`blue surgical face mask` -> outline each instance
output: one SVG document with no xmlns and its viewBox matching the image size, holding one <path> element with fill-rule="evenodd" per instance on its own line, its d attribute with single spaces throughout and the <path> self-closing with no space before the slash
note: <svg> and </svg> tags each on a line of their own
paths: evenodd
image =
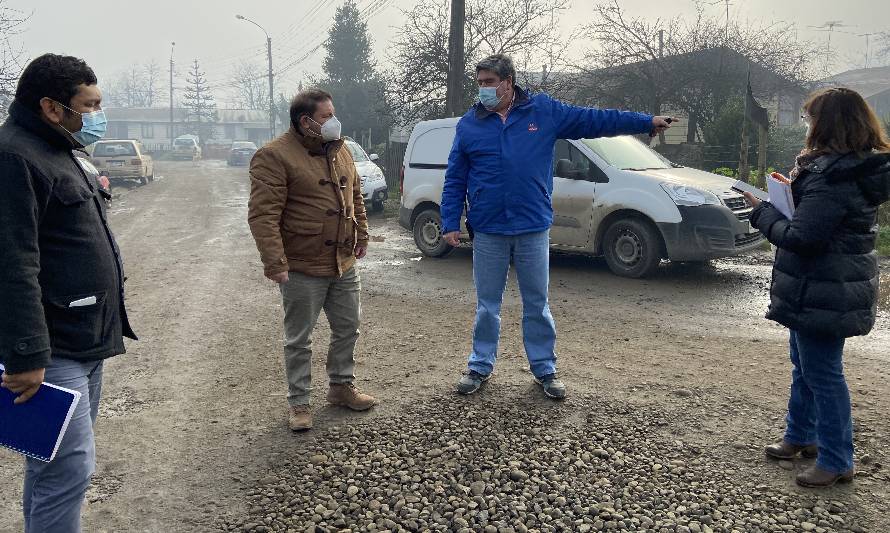
<svg viewBox="0 0 890 533">
<path fill-rule="evenodd" d="M 64 107 L 69 110 L 80 115 L 82 120 L 82 126 L 80 130 L 76 132 L 72 132 L 60 125 L 64 130 L 70 134 L 73 139 L 83 147 L 90 145 L 102 139 L 105 135 L 107 131 L 107 119 L 103 110 L 100 110 L 87 113 L 80 113 L 60 103 Z"/>
<path fill-rule="evenodd" d="M 505 95 L 498 98 L 497 91 L 501 84 L 494 87 L 480 87 L 478 95 L 480 103 L 488 110 L 493 110 L 498 106 Z"/>
</svg>

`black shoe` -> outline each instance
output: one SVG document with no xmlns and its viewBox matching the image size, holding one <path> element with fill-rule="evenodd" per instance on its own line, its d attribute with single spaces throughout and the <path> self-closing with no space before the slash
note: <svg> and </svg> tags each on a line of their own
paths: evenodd
<svg viewBox="0 0 890 533">
<path fill-rule="evenodd" d="M 553 399 L 564 399 L 566 395 L 566 387 L 564 383 L 558 379 L 556 374 L 554 373 L 539 378 L 535 378 L 535 382 L 541 386 L 545 395 Z"/>
<path fill-rule="evenodd" d="M 490 374 L 484 375 L 472 370 L 465 372 L 459 381 L 456 388 L 457 392 L 464 395 L 469 395 L 478 391 L 484 383 L 490 379 Z"/>
</svg>

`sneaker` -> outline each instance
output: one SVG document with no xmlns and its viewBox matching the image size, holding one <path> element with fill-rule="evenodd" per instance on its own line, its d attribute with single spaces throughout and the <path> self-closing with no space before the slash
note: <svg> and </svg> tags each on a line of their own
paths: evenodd
<svg viewBox="0 0 890 533">
<path fill-rule="evenodd" d="M 289 410 L 289 417 L 288 422 L 289 428 L 293 431 L 304 431 L 312 428 L 312 416 L 308 405 L 298 405 L 296 406 L 291 406 Z"/>
<path fill-rule="evenodd" d="M 484 383 L 490 379 L 490 374 L 484 375 L 470 369 L 469 371 L 465 372 L 459 381 L 456 388 L 457 392 L 464 395 L 470 395 L 478 391 Z"/>
<path fill-rule="evenodd" d="M 566 395 L 566 387 L 564 383 L 558 379 L 556 374 L 552 373 L 535 379 L 536 383 L 542 386 L 543 391 L 548 398 L 557 399 L 564 399 Z"/>
<path fill-rule="evenodd" d="M 329 389 L 327 400 L 330 404 L 337 406 L 343 406 L 355 411 L 365 411 L 377 405 L 377 400 L 372 396 L 362 393 L 351 383 L 347 383 L 339 384 L 331 383 Z"/>
</svg>

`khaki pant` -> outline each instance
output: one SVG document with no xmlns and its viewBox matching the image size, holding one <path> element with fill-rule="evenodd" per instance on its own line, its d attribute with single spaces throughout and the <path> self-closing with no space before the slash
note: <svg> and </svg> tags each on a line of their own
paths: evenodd
<svg viewBox="0 0 890 533">
<path fill-rule="evenodd" d="M 283 300 L 285 341 L 284 348 L 286 370 L 289 387 L 287 397 L 290 405 L 309 405 L 311 390 L 311 337 L 321 310 L 325 311 L 331 330 L 331 338 L 326 365 L 330 383 L 351 383 L 354 379 L 354 349 L 359 336 L 360 312 L 360 278 L 353 267 L 339 278 L 325 278 L 308 276 L 294 272 L 289 272 L 289 281 L 280 285 Z"/>
</svg>

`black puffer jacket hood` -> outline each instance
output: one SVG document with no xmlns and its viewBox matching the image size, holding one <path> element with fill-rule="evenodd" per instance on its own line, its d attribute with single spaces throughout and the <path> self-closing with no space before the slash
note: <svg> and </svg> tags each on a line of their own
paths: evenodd
<svg viewBox="0 0 890 533">
<path fill-rule="evenodd" d="M 824 156 L 817 159 L 812 164 L 821 165 L 822 169 L 830 169 L 829 182 L 852 180 L 856 182 L 867 201 L 874 206 L 878 206 L 890 200 L 890 153 L 875 153 L 862 158 L 853 155 L 831 156 Z"/>
</svg>

